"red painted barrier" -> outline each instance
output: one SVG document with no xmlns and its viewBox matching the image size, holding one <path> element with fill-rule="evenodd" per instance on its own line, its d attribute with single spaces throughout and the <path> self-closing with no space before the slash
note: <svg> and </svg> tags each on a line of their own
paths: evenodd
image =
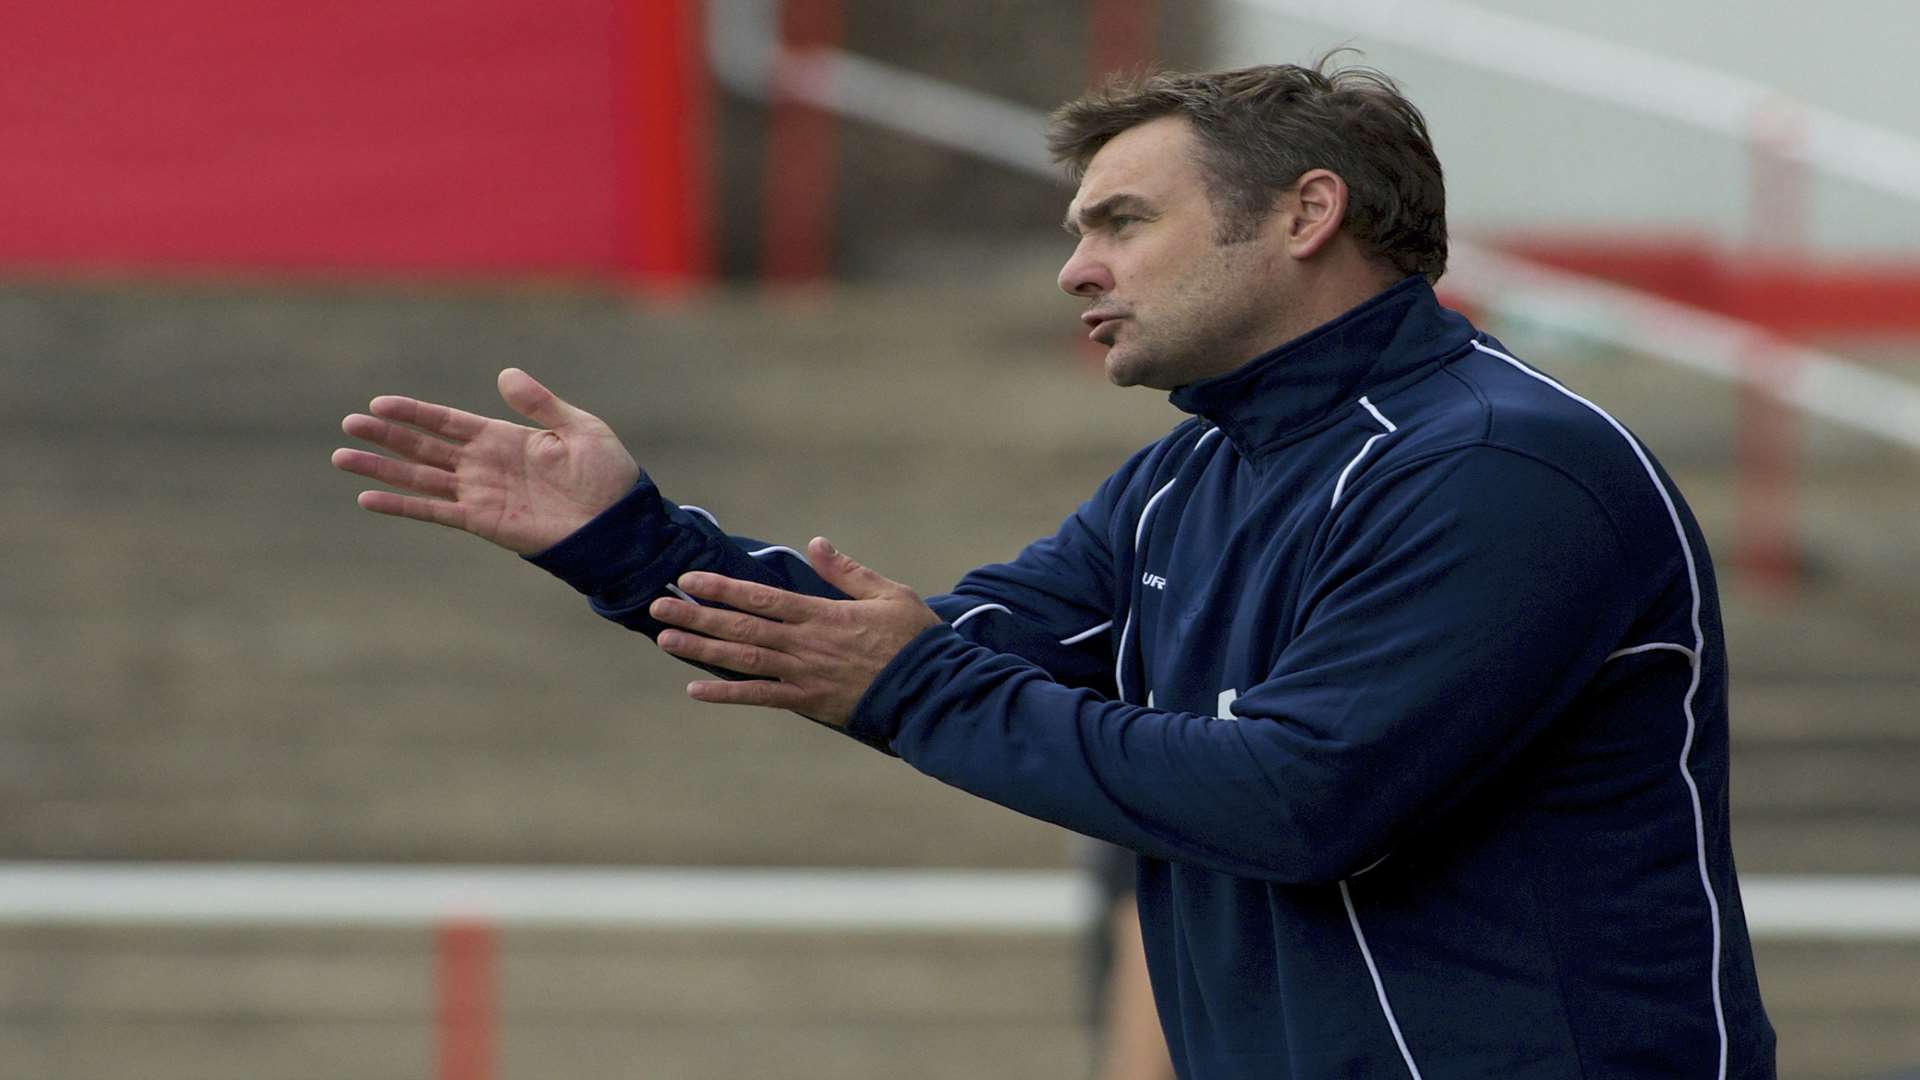
<svg viewBox="0 0 1920 1080">
<path fill-rule="evenodd" d="M 1794 336 L 1859 333 L 1920 334 L 1920 262 L 1890 260 L 1783 258 L 1773 254 L 1722 250 L 1705 240 L 1566 233 L 1548 236 L 1536 234 L 1497 241 L 1496 246 L 1515 255 L 1572 272 L 1619 283 Z"/>
<path fill-rule="evenodd" d="M 769 282 L 790 285 L 821 281 L 831 273 L 838 165 L 835 117 L 831 113 L 778 93 L 776 77 L 776 95 L 769 108 L 766 149 L 762 170 L 763 237 L 760 275 Z M 837 49 L 843 32 L 844 16 L 841 0 L 783 0 L 780 15 L 782 45 L 788 50 Z"/>
<path fill-rule="evenodd" d="M 494 1080 L 497 1042 L 495 932 L 491 926 L 477 921 L 449 921 L 436 928 L 437 1055 L 436 1080 Z"/>
<path fill-rule="evenodd" d="M 705 182 L 688 29 L 697 24 L 696 0 L 340 0 L 325 4 L 234 4 L 218 0 L 162 0 L 147 4 L 66 0 L 56 4 L 11 4 L 0 39 L 0 265 L 68 270 L 241 269 L 273 271 L 684 275 L 705 269 L 697 231 Z"/>
<path fill-rule="evenodd" d="M 1157 20 L 1157 0 L 1091 0 L 1088 15 L 1090 81 L 1095 84 L 1114 73 L 1131 73 L 1155 61 L 1155 35 Z"/>
<path fill-rule="evenodd" d="M 1797 587 L 1803 567 L 1799 540 L 1796 479 L 1801 448 L 1801 425 L 1799 415 L 1753 382 L 1742 382 L 1737 393 L 1738 420 L 1735 434 L 1738 471 L 1735 479 L 1736 509 L 1734 564 L 1751 584 L 1775 596 L 1787 596 Z M 1790 354 L 1775 341 L 1757 341 L 1746 360 L 1754 375 L 1767 384 L 1785 384 L 1792 375 Z"/>
<path fill-rule="evenodd" d="M 711 147 L 711 97 L 704 62 L 703 6 L 699 0 L 620 0 L 620 52 L 626 59 L 618 68 L 616 109 L 621 140 L 616 179 L 618 191 L 616 232 L 622 269 L 637 282 L 672 287 L 708 279 L 713 271 Z"/>
</svg>

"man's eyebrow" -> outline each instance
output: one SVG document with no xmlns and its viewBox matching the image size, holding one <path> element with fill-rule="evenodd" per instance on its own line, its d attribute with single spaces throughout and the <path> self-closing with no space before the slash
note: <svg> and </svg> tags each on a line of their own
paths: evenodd
<svg viewBox="0 0 1920 1080">
<path fill-rule="evenodd" d="M 1085 229 L 1096 227 L 1122 211 L 1140 214 L 1151 214 L 1151 206 L 1143 197 L 1129 193 L 1119 193 L 1108 197 L 1079 211 L 1077 221 L 1071 212 L 1062 222 L 1062 228 L 1071 236 L 1078 238 Z"/>
</svg>

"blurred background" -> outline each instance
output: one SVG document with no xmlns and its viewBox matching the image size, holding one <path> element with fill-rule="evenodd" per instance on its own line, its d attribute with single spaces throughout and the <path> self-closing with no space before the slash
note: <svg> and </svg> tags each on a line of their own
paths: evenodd
<svg viewBox="0 0 1920 1080">
<path fill-rule="evenodd" d="M 1442 291 L 1521 353 L 1607 406 L 1661 455 L 1702 519 L 1720 568 L 1734 673 L 1734 835 L 1785 1077 L 1886 1077 L 1920 1061 L 1920 600 L 1920 100 L 1909 69 L 1920 13 L 1904 0 L 1829 5 L 1528 0 L 952 0 L 413 0 L 307 5 L 0 3 L 0 540 L 11 554 L 0 582 L 0 1078 L 1073 1077 L 1093 1069 L 1082 958 L 1091 905 L 1065 833 L 938 786 L 894 761 L 782 714 L 700 709 L 682 698 L 685 671 L 539 573 L 477 540 L 356 510 L 357 481 L 327 467 L 340 416 L 392 391 L 499 415 L 493 374 L 518 364 L 614 425 L 669 494 L 773 543 L 829 533 L 844 551 L 929 593 L 1047 532 L 1126 455 L 1177 421 L 1161 394 L 1107 388 L 1053 277 L 1070 244 L 1055 228 L 1070 192 L 1044 159 L 1042 113 L 1110 70 L 1305 61 L 1353 45 L 1424 107 L 1449 178 L 1457 256 Z"/>
</svg>

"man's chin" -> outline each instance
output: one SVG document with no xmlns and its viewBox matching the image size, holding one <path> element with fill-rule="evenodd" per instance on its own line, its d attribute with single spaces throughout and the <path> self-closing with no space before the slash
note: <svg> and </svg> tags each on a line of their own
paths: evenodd
<svg viewBox="0 0 1920 1080">
<path fill-rule="evenodd" d="M 1120 387 L 1141 386 L 1150 374 L 1151 365 L 1147 358 L 1123 346 L 1111 346 L 1104 360 L 1104 371 L 1111 384 Z"/>
<path fill-rule="evenodd" d="M 1152 357 L 1116 346 L 1108 352 L 1104 362 L 1105 374 L 1112 384 L 1119 387 L 1145 387 L 1154 389 L 1171 390 L 1175 384 L 1168 384 Z"/>
</svg>

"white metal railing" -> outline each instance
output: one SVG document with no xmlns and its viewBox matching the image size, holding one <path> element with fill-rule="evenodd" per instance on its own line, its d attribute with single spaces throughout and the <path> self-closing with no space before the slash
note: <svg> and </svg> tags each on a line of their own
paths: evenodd
<svg viewBox="0 0 1920 1080">
<path fill-rule="evenodd" d="M 1070 871 L 841 869 L 537 867 L 293 864 L 0 862 L 0 924 L 93 925 L 161 924 L 420 925 L 448 922 L 625 927 L 774 929 L 809 932 L 1083 932 L 1095 919 L 1095 891 L 1087 875 Z M 1920 876 L 1744 876 L 1741 893 L 1750 930 L 1757 938 L 1913 940 L 1920 937 Z"/>
<path fill-rule="evenodd" d="M 1233 0 L 1247 9 L 1315 21 L 1349 33 L 1362 33 L 1454 62 L 1738 139 L 1769 137 L 1769 150 L 1809 168 L 1842 176 L 1907 200 L 1920 202 L 1920 139 L 1789 97 L 1764 83 L 1606 39 L 1453 0 Z M 710 57 L 715 74 L 730 88 L 749 97 L 766 97 L 776 88 L 798 100 L 969 151 L 1016 168 L 1049 167 L 1041 143 L 1039 114 L 942 82 L 872 59 L 832 50 L 782 53 L 776 33 L 777 8 L 771 0 L 714 0 L 710 7 Z M 1774 140 L 1783 126 L 1795 137 Z"/>
<path fill-rule="evenodd" d="M 1094 895 L 1084 876 L 1058 872 L 660 867 L 649 868 L 296 864 L 20 862 L 0 864 L 0 923 L 99 924 L 152 923 L 289 923 L 420 924 L 460 920 L 679 928 L 715 927 L 823 931 L 1066 931 L 1081 928 L 1094 916 Z"/>
<path fill-rule="evenodd" d="M 1623 347 L 1671 365 L 1753 387 L 1787 405 L 1845 427 L 1913 449 L 1920 449 L 1920 387 L 1820 350 L 1780 342 L 1766 329 L 1640 291 L 1505 255 L 1455 239 L 1446 287 L 1494 310 L 1517 312 L 1578 336 Z M 783 50 L 772 36 L 771 25 L 744 16 L 770 6 L 734 0 L 715 8 L 735 15 L 717 24 L 712 35 L 715 73 L 738 93 L 762 96 L 784 94 L 813 106 L 1060 183 L 1064 173 L 1048 161 L 1043 147 L 1044 113 L 881 62 L 834 49 Z M 1244 3 L 1320 9 L 1315 0 L 1240 0 Z M 1920 149 L 1915 149 L 1914 195 L 1920 199 Z M 1776 361 L 1763 366 L 1749 361 L 1762 348 Z M 1741 87 L 1729 83 L 1720 89 L 1726 99 Z"/>
<path fill-rule="evenodd" d="M 1750 139 L 1784 123 L 1797 135 L 1771 149 L 1807 167 L 1839 175 L 1905 199 L 1920 202 L 1920 140 L 1791 98 L 1766 84 L 1620 43 L 1451 0 L 1234 0 L 1245 8 L 1319 22 L 1442 57 L 1449 61 L 1741 139 Z"/>
<path fill-rule="evenodd" d="M 1920 451 L 1920 386 L 1819 350 L 1784 341 L 1764 328 L 1633 289 L 1501 254 L 1479 245 L 1453 242 L 1445 287 L 1492 313 L 1521 314 L 1528 320 L 1571 335 L 1623 348 L 1713 378 L 1755 386 L 1774 399 L 1827 421 Z M 1764 351 L 1773 361 L 1763 366 L 1751 361 Z"/>
</svg>

